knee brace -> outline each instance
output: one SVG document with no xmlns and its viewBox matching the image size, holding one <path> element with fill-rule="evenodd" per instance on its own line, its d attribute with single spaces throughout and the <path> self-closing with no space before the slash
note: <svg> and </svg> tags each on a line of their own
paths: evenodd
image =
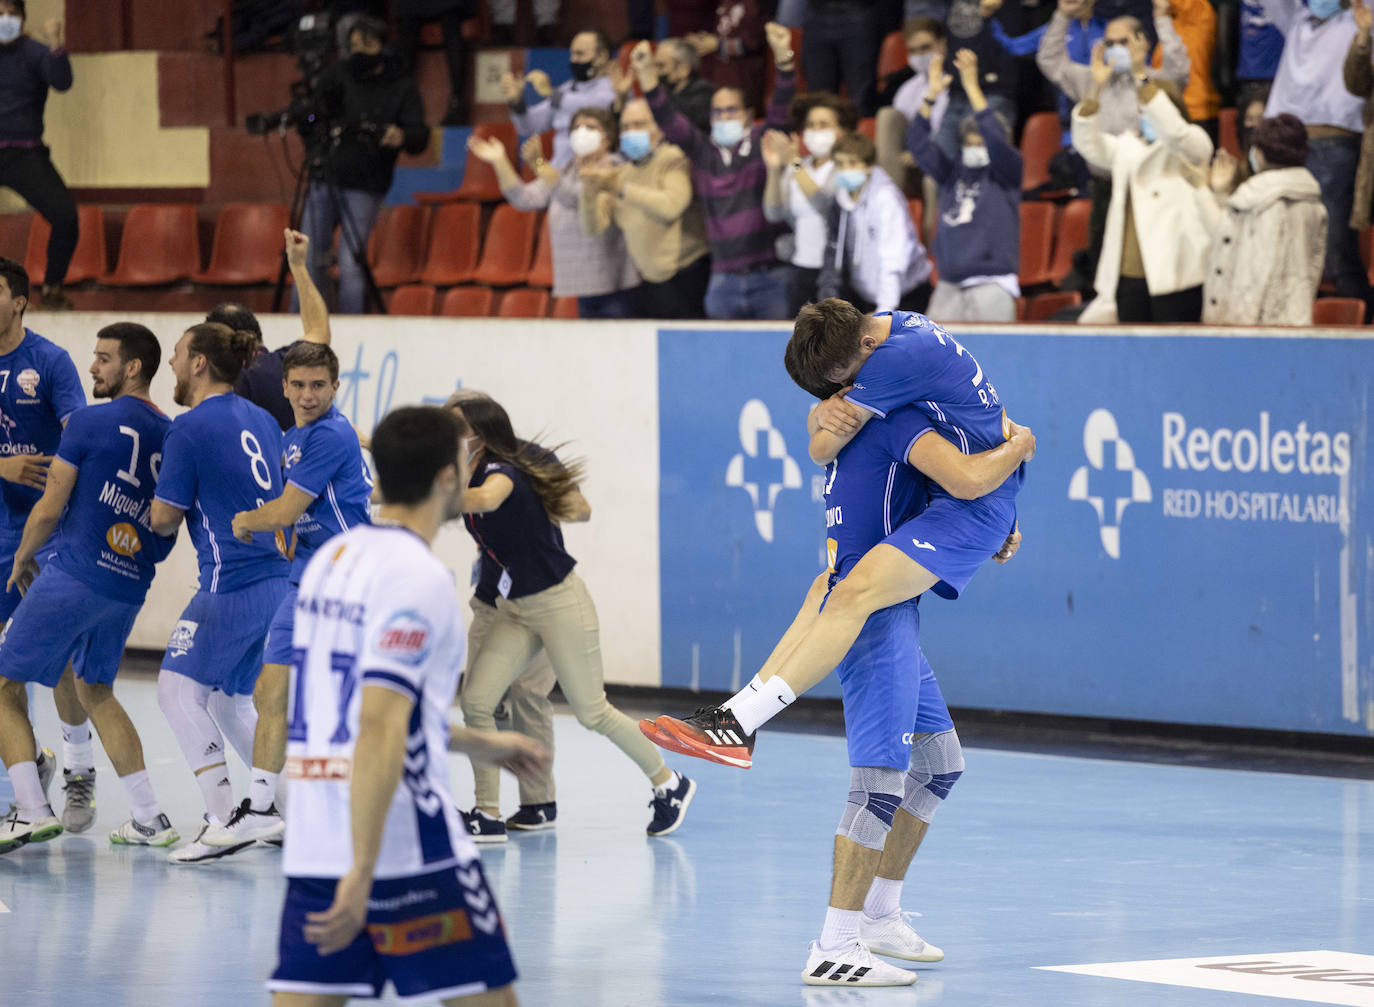
<svg viewBox="0 0 1374 1007">
<path fill-rule="evenodd" d="M 851 771 L 851 788 L 845 810 L 837 830 L 837 834 L 869 849 L 881 850 L 892 825 L 893 816 L 901 801 L 900 793 L 903 785 L 901 770 L 884 767 L 854 767 Z"/>
<path fill-rule="evenodd" d="M 208 705 L 211 689 L 183 675 L 164 669 L 158 673 L 158 696 L 159 704 L 193 772 L 225 762 L 224 739 L 208 711 Z"/>
<path fill-rule="evenodd" d="M 965 765 L 956 731 L 950 730 L 932 734 L 916 734 L 913 741 L 910 769 L 906 775 L 904 796 L 900 806 L 928 825 L 941 804 L 963 772 Z"/>
<path fill-rule="evenodd" d="M 209 696 L 207 707 L 211 717 L 229 743 L 247 767 L 252 765 L 252 752 L 257 722 L 257 712 L 251 695 L 228 695 L 215 689 Z"/>
</svg>

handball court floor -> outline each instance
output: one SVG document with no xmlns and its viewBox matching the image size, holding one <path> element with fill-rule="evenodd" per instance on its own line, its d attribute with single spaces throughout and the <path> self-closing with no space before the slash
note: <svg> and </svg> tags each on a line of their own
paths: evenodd
<svg viewBox="0 0 1374 1007">
<path fill-rule="evenodd" d="M 1011 751 L 966 745 L 967 770 L 940 813 L 907 878 L 903 906 L 921 913 L 915 928 L 948 954 L 941 964 L 920 966 L 916 987 L 864 990 L 805 987 L 798 978 L 827 901 L 833 832 L 849 787 L 843 738 L 773 729 L 759 738 L 755 768 L 746 772 L 668 756 L 700 785 L 685 826 L 668 839 L 646 839 L 648 788 L 632 763 L 565 714 L 557 719 L 559 823 L 556 832 L 524 835 L 481 852 L 503 910 L 521 974 L 517 989 L 525 1007 L 695 1007 L 701 1005 L 1112 1007 L 1242 1007 L 1293 1002 L 1374 1006 L 1374 783 L 1365 778 L 1261 772 Z M 99 748 L 96 828 L 0 857 L 0 1004 L 196 1005 L 206 1007 L 267 1003 L 262 983 L 272 968 L 283 884 L 276 852 L 258 847 L 225 862 L 199 867 L 170 866 L 163 850 L 112 848 L 105 835 L 127 815 L 125 796 Z M 183 836 L 193 835 L 202 805 L 158 707 L 153 678 L 134 673 L 117 687 L 141 732 L 158 795 Z M 53 705 L 45 694 L 35 704 L 42 743 L 59 748 Z M 473 792 L 466 760 L 451 758 L 456 800 L 466 806 Z M 504 778 L 503 811 L 515 805 L 514 780 Z M 8 780 L 0 776 L 0 800 L 8 801 Z"/>
</svg>

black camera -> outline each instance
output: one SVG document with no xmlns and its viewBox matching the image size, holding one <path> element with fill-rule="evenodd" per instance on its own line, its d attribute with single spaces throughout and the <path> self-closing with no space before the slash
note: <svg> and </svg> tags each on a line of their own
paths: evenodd
<svg viewBox="0 0 1374 1007">
<path fill-rule="evenodd" d="M 292 101 L 286 108 L 276 112 L 252 114 L 246 117 L 245 128 L 250 134 L 263 135 L 275 130 L 296 127 L 304 135 L 328 133 L 331 121 L 337 111 L 320 95 L 318 85 L 320 76 L 330 63 L 330 57 L 336 52 L 334 23 L 329 13 L 318 13 L 301 16 L 288 34 L 287 48 L 296 58 L 302 79 L 291 85 Z"/>
</svg>

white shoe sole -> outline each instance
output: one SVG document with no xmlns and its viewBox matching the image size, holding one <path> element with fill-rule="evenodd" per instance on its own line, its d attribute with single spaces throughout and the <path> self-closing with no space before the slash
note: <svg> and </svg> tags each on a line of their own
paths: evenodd
<svg viewBox="0 0 1374 1007">
<path fill-rule="evenodd" d="M 196 856 L 178 857 L 179 849 L 168 856 L 169 863 L 191 865 L 208 863 L 228 857 L 254 845 L 250 842 L 227 847 L 205 847 L 204 852 Z M 191 847 L 183 847 L 183 851 Z"/>
<path fill-rule="evenodd" d="M 280 838 L 284 835 L 285 825 L 283 821 L 278 820 L 274 825 L 256 828 L 245 828 L 232 832 L 223 831 L 219 832 L 207 831 L 200 841 L 208 846 L 223 848 L 259 841 L 264 842 Z"/>
<path fill-rule="evenodd" d="M 661 838 L 674 832 L 682 825 L 691 802 L 695 795 L 697 787 L 694 781 L 688 778 L 688 787 L 687 794 L 682 800 L 676 821 L 669 827 L 659 832 L 646 833 L 652 838 Z"/>
<path fill-rule="evenodd" d="M 894 948 L 871 942 L 861 937 L 865 946 L 870 952 L 899 960 L 923 963 L 936 963 L 944 960 L 945 956 L 943 950 L 927 944 L 924 951 L 918 955 L 914 955 L 905 950 Z"/>
</svg>

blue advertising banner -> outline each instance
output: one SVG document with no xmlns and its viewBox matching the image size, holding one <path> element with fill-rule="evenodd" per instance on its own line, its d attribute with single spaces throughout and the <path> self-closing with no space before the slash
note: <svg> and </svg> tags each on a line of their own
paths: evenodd
<svg viewBox="0 0 1374 1007">
<path fill-rule="evenodd" d="M 1025 540 L 1018 558 L 1004 568 L 988 563 L 958 602 L 923 600 L 922 641 L 951 706 L 1364 735 L 1374 734 L 1374 503 L 1370 499 L 1369 416 L 1374 340 L 1320 337 L 970 332 L 959 335 L 999 389 L 1011 417 L 1034 428 L 1039 446 L 1017 505 Z M 804 416 L 810 401 L 788 381 L 780 362 L 787 332 L 662 332 L 660 336 L 663 683 L 721 690 L 753 674 L 794 613 L 805 587 L 821 566 L 824 526 L 814 484 L 821 471 L 806 460 Z M 817 692 L 836 695 L 833 676 Z"/>
</svg>

